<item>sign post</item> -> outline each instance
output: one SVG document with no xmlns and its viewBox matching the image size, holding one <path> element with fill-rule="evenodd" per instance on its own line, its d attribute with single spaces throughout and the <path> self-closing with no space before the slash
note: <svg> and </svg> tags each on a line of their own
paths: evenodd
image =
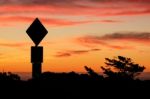
<svg viewBox="0 0 150 99">
<path fill-rule="evenodd" d="M 26 32 L 32 40 L 34 42 L 35 46 L 32 46 L 31 49 L 31 55 L 32 71 L 32 78 L 35 79 L 39 78 L 42 72 L 42 68 L 43 56 L 43 48 L 42 46 L 38 46 L 39 44 L 48 32 L 39 20 L 40 19 L 36 18 L 29 28 L 28 28 Z"/>
</svg>

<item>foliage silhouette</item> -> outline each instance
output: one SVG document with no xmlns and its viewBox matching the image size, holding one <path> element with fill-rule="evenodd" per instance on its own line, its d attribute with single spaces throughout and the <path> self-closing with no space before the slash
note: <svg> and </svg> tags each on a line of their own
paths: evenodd
<svg viewBox="0 0 150 99">
<path fill-rule="evenodd" d="M 42 73 L 41 78 L 41 80 L 52 81 L 78 81 L 83 80 L 81 81 L 85 80 L 89 80 L 89 78 L 90 80 L 89 75 L 85 74 L 81 74 L 75 73 L 73 70 L 72 72 L 66 73 L 62 72 L 64 73 L 58 73 L 50 72 L 46 72 Z"/>
<path fill-rule="evenodd" d="M 16 74 L 14 74 L 10 72 L 7 73 L 5 72 L 1 73 L 0 74 L 0 81 L 20 81 L 20 77 Z"/>
<path fill-rule="evenodd" d="M 103 67 L 101 67 L 104 72 L 104 73 L 108 79 L 115 80 L 135 80 L 138 75 L 142 72 L 144 71 L 145 67 L 140 65 L 133 62 L 131 58 L 127 58 L 122 56 L 119 56 L 113 59 L 105 58 L 106 60 L 105 65 L 106 63 L 106 67 L 101 66 Z"/>
<path fill-rule="evenodd" d="M 105 78 L 101 75 L 100 75 L 97 73 L 92 69 L 86 66 L 85 67 L 85 68 L 90 77 L 94 80 L 103 80 Z"/>
</svg>

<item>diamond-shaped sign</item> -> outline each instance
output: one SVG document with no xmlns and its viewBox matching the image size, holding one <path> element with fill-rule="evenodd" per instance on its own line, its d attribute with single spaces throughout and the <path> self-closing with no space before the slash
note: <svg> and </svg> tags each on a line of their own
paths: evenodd
<svg viewBox="0 0 150 99">
<path fill-rule="evenodd" d="M 36 18 L 29 28 L 28 28 L 26 32 L 35 44 L 37 47 L 38 45 L 42 40 L 48 32 L 44 26 L 42 24 L 38 18 Z"/>
</svg>

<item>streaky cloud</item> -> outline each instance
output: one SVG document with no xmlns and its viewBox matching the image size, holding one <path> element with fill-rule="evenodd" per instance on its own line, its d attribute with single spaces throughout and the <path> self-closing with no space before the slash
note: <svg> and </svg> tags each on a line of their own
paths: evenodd
<svg viewBox="0 0 150 99">
<path fill-rule="evenodd" d="M 133 49 L 133 47 L 131 46 L 127 46 L 120 44 L 122 45 L 118 44 L 115 44 L 115 42 L 130 42 L 143 44 L 149 46 L 150 42 L 150 33 L 148 32 L 115 32 L 117 33 L 112 33 L 100 36 L 85 36 L 76 38 L 75 41 L 80 44 L 85 46 L 90 47 L 101 45 L 107 47 L 115 49 Z"/>
<path fill-rule="evenodd" d="M 107 39 L 125 39 L 130 40 L 128 39 L 133 40 L 148 40 L 149 42 L 150 38 L 150 32 L 125 32 L 119 33 L 121 32 L 115 32 L 117 33 L 107 34 L 105 35 L 100 38 Z"/>
<path fill-rule="evenodd" d="M 0 4 L 4 6 L 0 6 L 0 15 L 13 14 L 17 14 L 21 15 L 23 13 L 27 15 L 29 13 L 36 13 L 43 14 L 43 13 L 59 15 L 64 15 L 83 16 L 98 16 L 96 17 L 105 16 L 118 16 L 129 15 L 127 16 L 134 15 L 141 15 L 150 14 L 150 1 L 148 0 L 1 0 L 0 3 Z"/>
<path fill-rule="evenodd" d="M 56 55 L 53 56 L 57 57 L 67 57 L 75 55 L 79 55 L 89 53 L 89 52 L 100 51 L 102 49 L 92 49 L 88 50 L 69 50 L 58 52 L 57 51 Z"/>
<path fill-rule="evenodd" d="M 58 5 L 62 5 L 73 4 L 71 5 L 75 4 L 73 5 L 80 3 L 80 2 L 83 3 L 81 2 L 86 3 L 84 2 L 89 3 L 106 3 L 104 2 L 111 3 L 113 2 L 116 3 L 120 2 L 125 3 L 150 3 L 150 0 L 0 0 L 0 4 L 21 4 L 19 5 L 24 4 L 47 4 Z"/>
<path fill-rule="evenodd" d="M 53 18 L 40 18 L 41 21 L 45 24 L 53 26 L 67 26 L 78 25 L 82 24 L 97 23 L 115 23 L 120 21 L 114 20 L 108 20 L 110 21 L 102 20 L 79 20 L 81 21 L 75 20 L 77 21 L 63 19 Z M 0 19 L 2 26 L 5 26 L 4 24 L 5 22 L 6 26 L 17 25 L 15 24 L 17 23 L 28 22 L 32 22 L 34 19 L 34 17 L 19 16 L 11 16 L 7 17 L 9 16 L 6 17 L 2 16 L 4 17 L 0 17 Z"/>
</svg>

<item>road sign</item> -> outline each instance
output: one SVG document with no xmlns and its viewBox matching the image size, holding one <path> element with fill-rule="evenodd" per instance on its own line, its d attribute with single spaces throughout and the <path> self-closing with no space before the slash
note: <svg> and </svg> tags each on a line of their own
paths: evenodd
<svg viewBox="0 0 150 99">
<path fill-rule="evenodd" d="M 38 18 L 37 17 L 27 30 L 26 32 L 35 44 L 37 47 L 39 44 L 48 32 L 44 26 L 42 24 Z"/>
<path fill-rule="evenodd" d="M 48 32 L 46 29 L 39 20 L 37 17 L 27 30 L 26 32 L 35 44 L 35 46 L 32 46 L 31 49 L 31 55 L 32 71 L 32 78 L 34 79 L 38 79 L 40 76 L 42 72 L 42 68 L 43 56 L 43 48 L 42 46 L 38 46 L 39 44 Z"/>
</svg>

